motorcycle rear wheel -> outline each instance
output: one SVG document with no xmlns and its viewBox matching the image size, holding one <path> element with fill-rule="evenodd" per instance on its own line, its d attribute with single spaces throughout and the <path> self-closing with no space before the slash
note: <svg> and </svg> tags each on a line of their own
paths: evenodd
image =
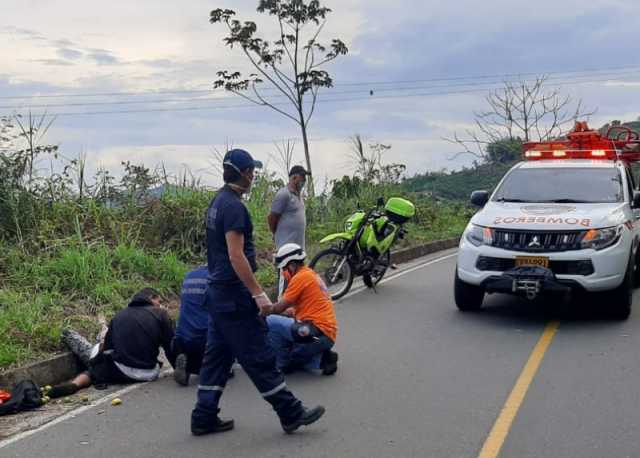
<svg viewBox="0 0 640 458">
<path fill-rule="evenodd" d="M 324 281 L 330 294 L 332 299 L 336 300 L 344 296 L 350 289 L 352 285 L 354 277 L 354 270 L 347 256 L 337 249 L 333 248 L 320 251 L 311 261 L 309 267 L 316 271 Z"/>
</svg>

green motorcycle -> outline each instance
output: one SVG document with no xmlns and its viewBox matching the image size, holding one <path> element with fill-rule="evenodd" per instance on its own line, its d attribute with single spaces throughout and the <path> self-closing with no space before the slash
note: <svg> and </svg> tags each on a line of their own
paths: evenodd
<svg viewBox="0 0 640 458">
<path fill-rule="evenodd" d="M 403 225 L 415 215 L 415 207 L 410 201 L 396 197 L 389 199 L 385 204 L 382 198 L 378 199 L 377 206 L 366 212 L 360 210 L 350 216 L 346 221 L 345 232 L 330 234 L 321 240 L 320 244 L 333 243 L 332 247 L 319 252 L 310 262 L 310 266 L 324 279 L 333 300 L 343 297 L 349 291 L 356 276 L 362 276 L 366 286 L 373 289 L 384 276 L 391 263 L 391 248 L 394 243 L 405 236 L 406 232 Z"/>
</svg>

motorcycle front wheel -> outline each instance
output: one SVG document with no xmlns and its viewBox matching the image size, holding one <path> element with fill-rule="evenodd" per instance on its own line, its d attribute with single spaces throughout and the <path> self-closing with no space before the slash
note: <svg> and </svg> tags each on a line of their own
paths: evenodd
<svg viewBox="0 0 640 458">
<path fill-rule="evenodd" d="M 318 253 L 311 261 L 309 265 L 324 281 L 330 294 L 332 299 L 336 300 L 344 296 L 350 289 L 352 285 L 354 277 L 353 267 L 349 261 L 348 256 L 344 254 L 340 250 L 333 248 L 329 248 Z"/>
</svg>

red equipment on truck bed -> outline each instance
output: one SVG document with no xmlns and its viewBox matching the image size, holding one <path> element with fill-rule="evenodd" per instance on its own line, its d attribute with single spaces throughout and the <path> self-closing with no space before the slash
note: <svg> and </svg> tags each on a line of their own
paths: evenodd
<svg viewBox="0 0 640 458">
<path fill-rule="evenodd" d="M 603 136 L 598 130 L 590 130 L 586 122 L 576 122 L 574 130 L 568 134 L 565 139 L 561 139 L 544 142 L 529 142 L 524 144 L 524 155 L 526 160 L 571 159 L 590 159 L 594 160 L 601 159 L 619 160 L 627 162 L 633 162 L 640 161 L 640 135 L 631 129 L 624 126 L 611 126 Z"/>
</svg>

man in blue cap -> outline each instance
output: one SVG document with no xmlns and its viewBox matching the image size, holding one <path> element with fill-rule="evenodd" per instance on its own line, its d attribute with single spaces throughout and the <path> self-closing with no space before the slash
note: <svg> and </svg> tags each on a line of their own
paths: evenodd
<svg viewBox="0 0 640 458">
<path fill-rule="evenodd" d="M 281 425 L 285 432 L 292 433 L 300 427 L 317 421 L 324 413 L 325 409 L 321 405 L 309 410 L 288 390 L 283 375 L 276 367 L 275 353 L 267 341 L 267 327 L 264 319 L 259 316 L 259 308 L 271 305 L 270 300 L 254 276 L 257 269 L 255 247 L 253 241 L 253 225 L 248 211 L 240 197 L 250 190 L 254 177 L 254 170 L 261 167 L 261 163 L 254 161 L 249 153 L 238 148 L 226 153 L 223 162 L 223 177 L 225 185 L 211 202 L 206 215 L 206 225 L 209 284 L 206 295 L 206 302 L 210 315 L 206 348 L 201 370 L 196 405 L 191 414 L 191 434 L 198 435 L 226 431 L 234 428 L 234 421 L 222 419 L 218 416 L 220 399 L 227 382 L 234 357 L 241 365 L 265 400 L 270 403 L 280 418 Z"/>
</svg>

